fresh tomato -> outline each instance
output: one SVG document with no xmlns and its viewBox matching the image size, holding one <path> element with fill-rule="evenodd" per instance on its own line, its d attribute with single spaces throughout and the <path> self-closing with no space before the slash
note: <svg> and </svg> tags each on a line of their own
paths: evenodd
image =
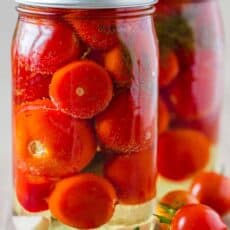
<svg viewBox="0 0 230 230">
<path fill-rule="evenodd" d="M 169 125 L 170 120 L 170 116 L 169 111 L 166 104 L 163 100 L 163 99 L 160 98 L 159 100 L 158 109 L 158 133 L 160 134 L 166 130 L 167 130 L 167 129 Z"/>
<path fill-rule="evenodd" d="M 104 64 L 105 62 L 105 67 L 112 75 L 115 82 L 116 83 L 120 86 L 128 85 L 131 83 L 132 75 L 131 73 L 132 69 L 132 63 L 130 55 L 126 47 L 119 45 L 106 53 Z"/>
<path fill-rule="evenodd" d="M 160 216 L 164 216 L 166 218 L 172 218 L 173 214 L 182 207 L 189 204 L 198 204 L 199 202 L 198 200 L 187 191 L 180 190 L 176 190 L 168 193 L 160 199 L 159 203 L 156 208 L 156 214 Z"/>
<path fill-rule="evenodd" d="M 53 76 L 50 86 L 50 96 L 55 105 L 59 108 L 64 112 L 76 118 L 80 118 L 84 119 L 91 118 L 106 108 L 110 102 L 112 98 L 113 92 L 113 87 L 111 79 L 108 73 L 99 65 L 94 62 L 85 60 L 86 61 L 77 61 L 69 64 L 58 70 Z"/>
<path fill-rule="evenodd" d="M 164 177 L 173 180 L 182 180 L 187 178 L 203 169 L 207 165 L 210 155 L 210 143 L 206 136 L 200 132 L 193 130 L 179 129 L 175 129 L 163 133 L 159 136 L 158 151 L 158 169 L 160 174 Z"/>
<path fill-rule="evenodd" d="M 160 57 L 159 82 L 160 87 L 164 87 L 169 85 L 177 76 L 180 70 L 179 63 L 178 59 L 176 55 L 173 51 L 166 51 L 162 53 Z"/>
<path fill-rule="evenodd" d="M 56 181 L 52 179 L 52 180 L 45 177 L 33 176 L 20 170 L 16 170 L 15 181 L 15 187 L 17 198 L 22 207 L 26 210 L 30 212 L 38 212 L 48 210 L 48 205 L 47 200 L 48 198 L 55 186 Z"/>
<path fill-rule="evenodd" d="M 33 73 L 45 74 L 45 75 L 54 73 L 55 71 L 67 63 L 76 59 L 80 57 L 80 44 L 78 39 L 74 33 L 73 29 L 66 23 L 57 20 L 51 19 L 41 19 L 35 18 L 31 19 L 27 18 L 26 20 L 21 20 L 18 25 L 18 31 L 17 35 L 15 39 L 13 50 L 13 63 L 15 62 L 14 58 L 18 59 L 18 65 L 14 67 L 20 71 L 20 67 L 21 68 L 27 69 Z"/>
<path fill-rule="evenodd" d="M 106 178 L 113 184 L 116 189 L 120 203 L 128 205 L 139 204 L 149 201 L 154 198 L 156 191 L 155 187 L 156 183 L 156 166 L 154 150 L 155 149 L 151 148 L 150 149 L 138 152 L 128 153 L 127 155 L 123 153 L 120 154 L 116 153 L 114 155 L 111 159 L 106 162 L 104 172 Z"/>
<path fill-rule="evenodd" d="M 32 174 L 32 175 L 56 177 L 65 176 L 82 170 L 93 158 L 96 152 L 96 143 L 93 131 L 88 121 L 78 120 L 62 113 L 56 109 L 48 99 L 24 104 L 17 109 L 15 121 L 15 131 L 14 135 L 15 141 L 15 159 L 19 168 Z"/>
<path fill-rule="evenodd" d="M 128 92 L 130 91 L 125 91 L 116 96 L 111 103 L 107 109 L 97 116 L 95 120 L 95 124 L 97 136 L 102 145 L 109 149 L 120 152 L 129 152 L 138 151 L 141 149 L 145 148 L 153 143 L 154 127 L 154 122 L 153 118 L 151 119 L 149 114 L 141 114 L 141 106 L 139 106 L 140 101 L 135 101 L 135 98 Z"/>
<path fill-rule="evenodd" d="M 60 221 L 65 224 L 76 228 L 85 229 L 89 229 L 96 228 L 106 223 L 112 217 L 117 200 L 117 196 L 113 187 L 107 180 L 101 177 L 97 176 L 93 174 L 83 174 L 79 175 L 65 179 L 57 183 L 57 184 L 49 199 L 49 207 L 52 214 Z"/>
<path fill-rule="evenodd" d="M 187 205 L 182 207 L 175 215 L 172 220 L 170 227 L 170 230 L 199 230 L 197 229 L 204 230 L 227 230 L 227 227 L 223 222 L 218 214 L 213 210 L 207 206 L 200 204 L 190 204 L 192 205 Z"/>
<path fill-rule="evenodd" d="M 224 176 L 216 173 L 214 172 L 203 172 L 195 177 L 192 184 L 191 188 L 191 192 L 200 202 L 209 206 L 215 210 L 221 215 L 227 214 L 230 210 L 230 178 Z"/>
<path fill-rule="evenodd" d="M 65 19 L 75 28 L 76 32 L 85 43 L 89 46 L 94 49 L 103 50 L 107 50 L 112 48 L 117 45 L 119 41 L 118 39 L 116 27 L 116 22 L 113 20 L 106 18 L 102 18 L 95 17 L 89 18 L 89 15 L 84 17 L 83 16 L 77 17 L 75 17 L 70 15 Z"/>
<path fill-rule="evenodd" d="M 179 190 L 175 190 L 177 191 L 172 191 L 168 193 L 164 196 L 161 198 L 160 203 L 161 204 L 171 207 L 173 209 L 177 210 L 184 206 L 184 205 L 193 204 L 198 204 L 199 202 L 194 196 L 187 191 Z"/>
</svg>

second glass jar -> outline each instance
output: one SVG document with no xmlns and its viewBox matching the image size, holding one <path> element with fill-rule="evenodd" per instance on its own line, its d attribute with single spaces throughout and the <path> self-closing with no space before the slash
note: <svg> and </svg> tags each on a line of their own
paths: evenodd
<svg viewBox="0 0 230 230">
<path fill-rule="evenodd" d="M 160 63 L 159 86 L 160 90 L 159 105 L 159 133 L 158 156 L 158 168 L 160 176 L 158 182 L 158 190 L 159 196 L 163 195 L 168 191 L 172 189 L 183 189 L 188 188 L 190 180 L 198 173 L 203 170 L 214 169 L 216 161 L 216 154 L 218 151 L 218 138 L 222 99 L 223 73 L 223 34 L 218 2 L 214 0 L 193 0 L 189 1 L 181 0 L 170 1 L 166 0 L 162 0 L 157 6 L 157 10 L 155 16 L 157 32 L 160 46 Z"/>
</svg>

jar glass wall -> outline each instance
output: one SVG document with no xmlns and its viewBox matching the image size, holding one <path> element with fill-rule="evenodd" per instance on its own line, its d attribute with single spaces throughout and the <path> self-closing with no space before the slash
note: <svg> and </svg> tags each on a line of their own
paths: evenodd
<svg viewBox="0 0 230 230">
<path fill-rule="evenodd" d="M 72 227 L 80 229 L 118 229 L 118 226 L 139 226 L 149 224 L 146 229 L 152 229 L 151 222 L 155 195 L 156 175 L 157 111 L 158 79 L 158 52 L 152 16 L 153 7 L 137 7 L 131 8 L 86 10 L 45 8 L 19 5 L 19 17 L 12 46 L 13 120 L 13 144 L 15 199 L 14 215 L 43 216 L 51 223 L 49 229 L 71 229 Z"/>
<path fill-rule="evenodd" d="M 160 46 L 160 63 L 159 86 L 160 90 L 159 107 L 159 130 L 158 169 L 160 174 L 158 185 L 159 197 L 171 189 L 183 189 L 189 186 L 189 182 L 195 174 L 203 170 L 214 169 L 216 160 L 215 159 L 218 148 L 218 138 L 222 97 L 223 75 L 223 37 L 222 26 L 219 11 L 218 2 L 214 0 L 184 1 L 171 1 L 163 0 L 157 5 L 156 20 L 156 25 Z"/>
</svg>

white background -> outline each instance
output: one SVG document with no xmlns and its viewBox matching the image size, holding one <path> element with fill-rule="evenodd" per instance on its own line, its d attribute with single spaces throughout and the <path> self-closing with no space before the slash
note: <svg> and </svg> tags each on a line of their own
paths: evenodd
<svg viewBox="0 0 230 230">
<path fill-rule="evenodd" d="M 14 8 L 14 4 L 13 0 L 1 0 L 0 15 L 0 181 L 0 216 L 3 217 L 2 213 L 7 214 L 6 203 L 9 200 L 3 196 L 4 192 L 6 195 L 6 190 L 10 188 L 9 170 L 10 168 L 10 121 L 11 117 L 10 106 L 10 44 L 17 16 L 17 14 Z M 230 174 L 230 105 L 230 37 L 230 0 L 219 0 L 222 10 L 223 16 L 223 20 L 225 25 L 226 37 L 226 59 L 225 94 L 225 104 L 224 108 L 221 137 L 221 150 L 220 165 L 224 164 L 229 176 Z M 11 230 L 10 226 L 2 228 L 1 217 L 0 220 L 0 230 Z M 2 206 L 5 210 L 1 210 Z"/>
</svg>

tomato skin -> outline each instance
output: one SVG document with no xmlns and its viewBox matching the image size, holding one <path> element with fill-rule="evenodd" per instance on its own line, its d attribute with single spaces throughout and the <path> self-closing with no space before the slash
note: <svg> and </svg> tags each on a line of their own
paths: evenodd
<svg viewBox="0 0 230 230">
<path fill-rule="evenodd" d="M 17 108 L 15 122 L 15 132 L 14 136 L 15 140 L 15 159 L 19 168 L 34 175 L 53 177 L 60 177 L 70 175 L 83 169 L 93 158 L 96 152 L 96 143 L 91 125 L 86 121 L 74 119 L 69 116 L 62 113 L 54 107 L 50 100 L 46 99 L 24 104 Z"/>
<path fill-rule="evenodd" d="M 117 45 L 119 41 L 118 38 L 116 31 L 116 24 L 114 21 L 106 19 L 96 18 L 89 18 L 91 19 L 83 18 L 78 18 L 68 17 L 67 20 L 71 25 L 75 28 L 76 32 L 84 42 L 92 48 L 94 49 L 103 50 L 107 50 L 112 48 Z"/>
<path fill-rule="evenodd" d="M 19 69 L 21 65 L 32 72 L 43 74 L 50 74 L 54 73 L 57 69 L 69 62 L 80 57 L 80 43 L 71 27 L 67 24 L 56 20 L 46 19 L 32 19 L 26 18 L 26 20 L 22 20 L 19 22 L 17 36 L 15 39 L 15 44 L 13 48 L 13 63 L 15 62 L 14 57 L 19 58 Z M 30 36 L 25 36 L 25 34 Z"/>
<path fill-rule="evenodd" d="M 15 186 L 17 198 L 19 202 L 25 210 L 29 211 L 30 212 L 39 212 L 43 211 L 48 210 L 48 205 L 47 200 L 48 198 L 55 186 L 56 180 L 47 178 L 45 177 L 33 176 L 23 172 L 20 170 L 16 170 L 15 181 Z"/>
<path fill-rule="evenodd" d="M 195 230 L 199 229 L 206 230 L 227 230 L 227 227 L 223 222 L 218 214 L 213 210 L 207 206 L 200 204 L 195 204 L 191 205 L 188 205 L 181 208 L 175 215 L 172 220 L 171 227 L 170 225 L 170 230 Z"/>
<path fill-rule="evenodd" d="M 139 204 L 146 202 L 152 199 L 155 195 L 156 191 L 155 187 L 156 181 L 156 169 L 154 151 L 153 149 L 149 149 L 144 151 L 129 153 L 124 155 L 124 153 L 119 154 L 117 153 L 109 160 L 105 163 L 104 173 L 105 177 L 113 184 L 117 192 L 118 197 L 120 203 L 128 205 Z"/>
<path fill-rule="evenodd" d="M 182 206 L 190 204 L 198 204 L 199 202 L 196 198 L 187 191 L 179 190 L 175 190 L 177 191 L 172 191 L 168 193 L 163 197 L 161 198 L 160 203 L 168 205 L 174 209 L 180 209 Z"/>
<path fill-rule="evenodd" d="M 218 174 L 214 172 L 205 172 L 196 176 L 193 181 L 191 188 L 191 193 L 202 203 L 209 206 L 219 213 L 221 215 L 227 214 L 230 210 L 230 178 L 228 178 L 222 175 Z"/>
<path fill-rule="evenodd" d="M 163 133 L 159 136 L 158 147 L 158 170 L 161 175 L 166 178 L 173 180 L 178 181 L 189 178 L 192 175 L 196 173 L 204 168 L 208 162 L 210 155 L 210 143 L 207 137 L 200 132 L 194 130 L 180 129 L 176 129 L 174 130 L 170 130 Z"/>
<path fill-rule="evenodd" d="M 164 132 L 168 128 L 170 121 L 170 116 L 169 111 L 166 104 L 163 100 L 163 99 L 160 98 L 159 100 L 158 109 L 158 134 L 160 134 Z"/>
<path fill-rule="evenodd" d="M 104 64 L 105 62 L 105 68 L 112 74 L 113 78 L 113 79 L 118 86 L 123 86 L 130 85 L 132 77 L 131 71 L 132 67 L 131 59 L 130 55 L 128 51 L 124 46 L 120 45 L 105 53 L 105 59 Z"/>
<path fill-rule="evenodd" d="M 16 55 L 13 55 L 12 65 L 13 85 L 13 95 L 14 103 L 16 104 L 20 104 L 24 102 L 27 102 L 32 101 L 37 99 L 48 98 L 49 94 L 49 86 L 52 76 L 53 75 L 47 74 L 43 74 L 34 72 L 28 69 L 27 65 L 21 61 L 19 56 L 15 54 Z"/>
<path fill-rule="evenodd" d="M 117 200 L 117 196 L 113 187 L 107 180 L 102 177 L 97 176 L 93 174 L 83 174 L 68 178 L 61 181 L 57 184 L 49 199 L 49 206 L 52 214 L 60 221 L 70 226 L 80 229 L 93 229 L 98 227 L 106 223 L 112 217 Z"/>
<path fill-rule="evenodd" d="M 137 151 L 146 148 L 151 145 L 153 141 L 152 138 L 154 134 L 154 121 L 150 114 L 141 114 L 140 107 L 130 93 L 129 91 L 124 91 L 116 96 L 112 101 L 106 110 L 101 113 L 96 117 L 95 121 L 95 125 L 97 136 L 99 140 L 104 147 L 115 151 L 127 153 Z"/>
<path fill-rule="evenodd" d="M 159 77 L 159 83 L 160 87 L 165 87 L 169 85 L 177 76 L 180 70 L 179 63 L 178 59 L 176 55 L 173 51 L 164 51 L 166 52 L 162 54 L 160 58 Z"/>
<path fill-rule="evenodd" d="M 49 93 L 52 100 L 57 107 L 63 112 L 72 116 L 73 117 L 83 119 L 88 119 L 103 111 L 107 107 L 111 100 L 113 95 L 113 87 L 111 79 L 109 75 L 104 68 L 92 61 L 76 61 L 69 64 L 60 69 L 54 74 L 51 82 L 50 87 Z"/>
<path fill-rule="evenodd" d="M 189 204 L 199 204 L 199 201 L 187 191 L 181 190 L 177 190 L 169 192 L 163 196 L 160 200 L 158 205 L 157 205 L 155 210 L 157 215 L 162 216 L 166 218 L 171 219 L 172 217 L 172 215 L 166 210 L 169 209 L 173 211 L 176 211 L 180 209 L 182 207 Z M 162 227 L 165 227 L 166 229 L 167 225 L 165 226 L 165 224 L 162 224 Z"/>
</svg>

